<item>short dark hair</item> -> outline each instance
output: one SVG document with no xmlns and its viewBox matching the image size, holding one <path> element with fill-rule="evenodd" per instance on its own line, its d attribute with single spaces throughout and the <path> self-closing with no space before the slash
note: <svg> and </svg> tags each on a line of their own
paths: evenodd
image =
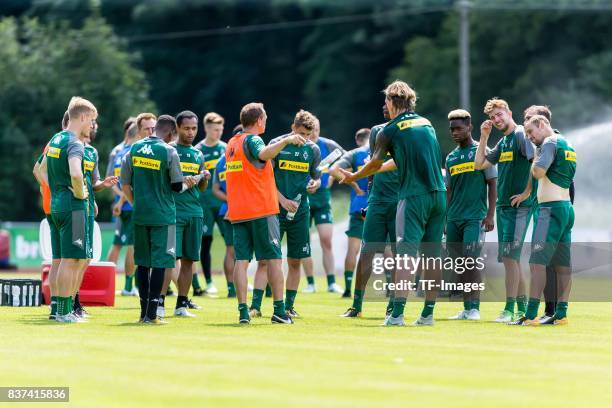
<svg viewBox="0 0 612 408">
<path fill-rule="evenodd" d="M 136 117 L 130 116 L 125 121 L 123 125 L 123 129 L 124 133 L 131 127 L 131 125 L 136 123 Z"/>
<path fill-rule="evenodd" d="M 180 127 L 182 123 L 182 120 L 195 118 L 197 123 L 198 121 L 199 123 L 199 119 L 198 117 L 194 112 L 187 110 L 181 112 L 176 115 L 176 122 L 178 127 Z"/>
<path fill-rule="evenodd" d="M 164 114 L 157 118 L 157 122 L 155 126 L 155 130 L 156 134 L 160 137 L 164 136 L 170 133 L 174 134 L 177 133 L 177 124 L 176 120 L 173 116 Z"/>
<path fill-rule="evenodd" d="M 240 114 L 240 122 L 243 127 L 248 127 L 254 125 L 260 117 L 262 117 L 264 113 L 264 107 L 262 103 L 249 103 L 242 108 Z"/>
<path fill-rule="evenodd" d="M 368 128 L 362 128 L 358 130 L 355 135 L 356 138 L 361 140 L 366 138 L 369 137 L 370 133 L 370 129 Z"/>
</svg>

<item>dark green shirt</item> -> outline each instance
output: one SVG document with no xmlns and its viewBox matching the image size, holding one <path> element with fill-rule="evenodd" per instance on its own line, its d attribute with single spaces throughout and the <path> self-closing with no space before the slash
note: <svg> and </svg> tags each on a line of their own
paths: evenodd
<svg viewBox="0 0 612 408">
<path fill-rule="evenodd" d="M 82 162 L 84 155 L 84 145 L 74 134 L 68 131 L 62 131 L 53 136 L 50 140 L 46 155 L 47 159 L 47 168 L 50 191 L 51 191 L 51 212 L 53 213 L 77 210 L 83 210 L 87 209 L 86 200 L 82 200 L 75 198 L 71 190 L 72 185 L 68 161 L 70 157 L 78 157 Z"/>
<path fill-rule="evenodd" d="M 533 144 L 527 139 L 523 127 L 519 125 L 511 133 L 503 137 L 496 145 L 486 156 L 488 162 L 498 165 L 497 198 L 497 206 L 511 206 L 511 197 L 515 195 L 520 194 L 524 191 L 531 176 L 531 162 L 534 156 L 535 148 Z M 529 207 L 535 202 L 535 196 L 536 186 L 532 185 L 532 195 L 519 206 Z"/>
<path fill-rule="evenodd" d="M 551 182 L 560 187 L 565 189 L 569 189 L 574 177 L 576 170 L 576 153 L 572 145 L 564 137 L 559 134 L 547 137 L 538 149 L 537 159 L 534 164 L 536 166 L 546 170 L 546 175 Z"/>
<path fill-rule="evenodd" d="M 203 217 L 203 212 L 200 200 L 200 195 L 205 193 L 199 191 L 197 185 L 181 193 L 174 192 L 174 197 L 177 216 L 186 217 Z M 204 169 L 204 160 L 201 151 L 192 146 L 187 146 L 176 143 L 171 144 L 176 150 L 180 160 L 180 165 L 183 176 L 194 176 L 200 174 Z"/>
<path fill-rule="evenodd" d="M 204 165 L 205 169 L 211 173 L 211 181 L 214 174 L 216 165 L 219 159 L 223 156 L 227 146 L 225 142 L 220 141 L 214 146 L 207 146 L 202 139 L 195 147 L 197 149 L 202 153 Z M 215 208 L 217 209 L 221 206 L 222 202 L 215 197 L 212 191 L 212 183 L 209 182 L 206 190 L 199 195 L 202 208 Z"/>
<path fill-rule="evenodd" d="M 451 221 L 470 220 L 476 219 L 481 220 L 485 218 L 487 211 L 487 180 L 493 179 L 497 177 L 497 168 L 493 166 L 485 170 L 475 170 L 475 166 L 474 162 L 478 143 L 476 142 L 463 148 L 457 147 L 446 157 L 446 186 L 451 190 L 451 196 L 447 212 L 447 220 Z"/>
<path fill-rule="evenodd" d="M 95 198 L 93 186 L 95 185 L 100 178 L 98 163 L 99 159 L 98 152 L 93 146 L 86 144 L 84 148 L 83 171 L 86 184 L 88 191 L 88 209 L 90 217 L 95 215 Z"/>
<path fill-rule="evenodd" d="M 320 151 L 317 145 L 308 140 L 307 143 L 301 146 L 290 144 L 285 146 L 273 161 L 276 186 L 279 192 L 288 199 L 295 200 L 298 194 L 301 194 L 301 198 L 300 205 L 294 218 L 301 216 L 308 216 L 310 210 L 306 187 L 311 179 L 319 179 L 322 175 L 317 169 L 320 163 L 321 159 Z M 277 137 L 269 143 L 271 144 L 277 143 L 289 136 L 289 134 Z M 281 205 L 280 210 L 281 216 L 285 216 L 287 212 Z"/>
<path fill-rule="evenodd" d="M 368 203 L 392 203 L 398 201 L 399 183 L 399 177 L 397 169 L 392 171 L 379 173 L 372 176 L 372 184 L 369 192 Z M 383 130 L 385 123 L 372 127 L 369 139 L 369 144 L 372 155 L 378 134 Z M 387 152 L 387 159 L 391 159 L 391 155 Z"/>
<path fill-rule="evenodd" d="M 429 121 L 413 112 L 404 112 L 388 123 L 379 135 L 376 143 L 374 157 L 379 160 L 385 160 L 389 151 L 397 166 L 399 178 L 399 200 L 436 191 L 446 191 L 442 174 L 442 161 L 440 148 L 437 140 L 435 131 Z"/>
<path fill-rule="evenodd" d="M 158 137 L 154 135 L 135 143 L 128 154 L 124 157 L 121 172 L 121 185 L 132 185 L 134 199 L 132 220 L 134 224 L 154 226 L 169 225 L 176 224 L 176 209 L 174 199 L 174 194 L 171 188 L 172 183 L 182 182 L 183 178 L 180 166 L 180 160 L 175 148 L 167 144 Z"/>
</svg>

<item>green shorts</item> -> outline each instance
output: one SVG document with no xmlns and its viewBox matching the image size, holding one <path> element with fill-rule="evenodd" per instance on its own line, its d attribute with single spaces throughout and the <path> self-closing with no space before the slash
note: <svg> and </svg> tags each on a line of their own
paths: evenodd
<svg viewBox="0 0 612 408">
<path fill-rule="evenodd" d="M 52 243 L 52 259 L 61 259 L 61 255 L 59 252 L 59 244 L 55 249 L 53 242 L 54 237 L 54 233 L 53 228 L 54 228 L 53 223 L 54 222 L 52 217 L 51 214 L 46 214 L 45 217 L 48 223 L 51 233 Z M 58 253 L 53 251 L 58 250 Z"/>
<path fill-rule="evenodd" d="M 531 248 L 530 264 L 562 266 L 568 267 L 571 266 L 571 232 L 574 222 L 574 212 L 573 207 L 569 201 L 558 201 L 539 204 L 536 208 L 534 215 L 534 225 Z"/>
<path fill-rule="evenodd" d="M 70 211 L 51 213 L 52 222 L 50 223 L 52 252 L 53 259 L 87 259 L 92 257 L 92 250 L 88 236 L 88 225 L 87 214 L 85 210 L 75 210 Z"/>
<path fill-rule="evenodd" d="M 132 211 L 122 211 L 119 217 L 116 222 L 115 234 L 114 235 L 113 245 L 124 246 L 129 246 L 134 245 L 134 228 L 132 220 Z"/>
<path fill-rule="evenodd" d="M 134 224 L 134 259 L 136 265 L 151 268 L 174 268 L 176 264 L 176 225 L 148 226 Z"/>
<path fill-rule="evenodd" d="M 225 243 L 226 247 L 233 246 L 233 225 L 227 220 L 223 219 L 222 222 L 221 232 Z"/>
<path fill-rule="evenodd" d="M 518 261 L 520 260 L 522 248 L 532 213 L 532 207 L 519 207 L 497 206 L 496 213 L 498 236 L 498 259 L 500 262 L 502 258 L 510 258 Z"/>
<path fill-rule="evenodd" d="M 345 231 L 345 233 L 348 237 L 355 238 L 361 240 L 363 236 L 364 224 L 364 220 L 360 213 L 354 213 L 350 214 L 348 230 Z"/>
<path fill-rule="evenodd" d="M 200 261 L 200 251 L 202 238 L 203 222 L 203 217 L 184 217 L 176 216 L 176 258 L 182 258 L 193 261 Z"/>
<path fill-rule="evenodd" d="M 281 242 L 285 232 L 287 235 L 287 257 L 294 259 L 303 259 L 311 256 L 309 223 L 309 216 L 307 212 L 304 216 L 297 217 L 292 220 L 287 220 L 284 215 L 279 216 L 280 230 L 280 236 Z"/>
<path fill-rule="evenodd" d="M 414 196 L 407 199 L 402 199 L 398 202 L 396 220 L 397 246 L 396 246 L 398 254 L 402 255 L 417 256 L 419 248 L 424 255 L 434 257 L 439 257 L 441 252 L 441 245 L 445 222 L 446 204 L 446 191 L 435 191 L 430 193 Z"/>
<path fill-rule="evenodd" d="M 216 223 L 220 231 L 222 231 L 222 223 L 224 219 L 219 213 L 220 207 L 203 207 L 203 236 L 212 236 L 213 234 L 214 224 Z"/>
<path fill-rule="evenodd" d="M 325 224 L 329 224 L 333 223 L 333 218 L 330 204 L 324 207 L 315 208 L 311 207 L 310 210 L 310 225 L 312 225 L 312 221 L 314 220 L 315 225 Z"/>
<path fill-rule="evenodd" d="M 397 202 L 371 202 L 368 206 L 364 223 L 363 234 L 363 239 L 364 245 L 362 249 L 367 247 L 369 251 L 384 252 L 385 247 L 388 243 L 395 244 L 396 238 L 396 231 L 395 227 L 397 207 Z"/>
<path fill-rule="evenodd" d="M 448 220 L 446 226 L 446 241 L 449 254 L 452 257 L 470 257 L 474 258 L 479 256 L 485 239 L 485 230 L 481 220 L 475 219 L 471 220 Z"/>
<path fill-rule="evenodd" d="M 252 220 L 233 224 L 233 241 L 241 243 L 235 247 L 235 259 L 238 261 L 243 260 L 250 261 L 254 252 L 257 261 L 273 259 L 281 259 L 280 232 L 279 220 L 277 215 Z"/>
</svg>

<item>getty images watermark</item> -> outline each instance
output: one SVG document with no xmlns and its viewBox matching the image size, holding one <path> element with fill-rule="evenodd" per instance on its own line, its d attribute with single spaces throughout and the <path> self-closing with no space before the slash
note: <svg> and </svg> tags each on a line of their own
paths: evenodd
<svg viewBox="0 0 612 408">
<path fill-rule="evenodd" d="M 408 271 L 411 276 L 422 270 L 436 270 L 444 272 L 453 272 L 458 275 L 462 275 L 467 272 L 473 271 L 482 272 L 486 268 L 485 257 L 430 257 L 423 254 L 418 257 L 397 254 L 391 257 L 383 256 L 374 257 L 372 261 L 372 271 L 374 275 L 371 284 L 374 290 L 383 292 L 399 290 L 404 291 L 427 291 L 434 290 L 471 293 L 473 291 L 485 291 L 485 282 L 464 282 L 450 281 L 443 278 L 438 280 L 422 278 L 415 282 L 412 276 L 408 279 L 402 279 L 390 280 L 387 271 L 396 270 Z"/>
</svg>

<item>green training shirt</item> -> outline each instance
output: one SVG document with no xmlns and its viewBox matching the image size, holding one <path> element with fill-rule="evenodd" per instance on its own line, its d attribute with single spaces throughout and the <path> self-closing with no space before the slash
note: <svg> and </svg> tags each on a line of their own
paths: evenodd
<svg viewBox="0 0 612 408">
<path fill-rule="evenodd" d="M 446 191 L 442 174 L 442 164 L 441 153 L 434 129 L 428 120 L 413 112 L 404 112 L 389 122 L 378 136 L 374 156 L 377 160 L 385 160 L 387 152 L 391 154 L 398 168 L 399 182 L 399 200 L 411 197 L 438 191 Z"/>
<path fill-rule="evenodd" d="M 397 170 L 379 173 L 373 175 L 372 185 L 368 197 L 368 203 L 392 203 L 398 201 L 399 183 L 399 176 Z M 372 127 L 369 139 L 369 144 L 371 152 L 373 152 L 377 136 L 384 129 L 385 123 Z M 387 159 L 391 159 L 391 155 L 387 153 Z"/>
<path fill-rule="evenodd" d="M 195 147 L 197 149 L 202 153 L 204 165 L 205 169 L 211 173 L 211 181 L 214 174 L 216 165 L 219 159 L 223 156 L 227 146 L 225 142 L 220 141 L 214 146 L 207 146 L 202 139 Z M 202 208 L 218 208 L 221 206 L 222 202 L 216 198 L 212 192 L 212 183 L 208 183 L 207 189 L 199 195 Z"/>
<path fill-rule="evenodd" d="M 447 212 L 447 221 L 474 220 L 481 220 L 485 218 L 488 208 L 487 201 L 487 180 L 493 179 L 497 177 L 497 168 L 493 166 L 485 170 L 475 170 L 475 165 L 474 161 L 478 144 L 479 143 L 475 142 L 463 148 L 457 147 L 449 153 L 446 159 L 446 175 L 445 180 L 447 188 L 451 190 L 451 197 Z"/>
<path fill-rule="evenodd" d="M 547 137 L 539 148 L 535 163 L 535 166 L 546 170 L 546 175 L 553 184 L 565 189 L 569 189 L 575 175 L 577 163 L 576 160 L 576 153 L 573 147 L 569 141 L 559 134 Z"/>
<path fill-rule="evenodd" d="M 319 179 L 322 175 L 317 169 L 321 161 L 321 157 L 319 147 L 311 141 L 307 141 L 305 145 L 299 146 L 291 144 L 285 146 L 273 161 L 276 186 L 282 195 L 288 199 L 295 200 L 298 194 L 301 194 L 301 202 L 295 217 L 304 216 L 308 216 L 310 207 L 306 189 L 307 185 L 311 179 Z M 277 143 L 290 135 L 286 134 L 273 139 L 270 144 Z M 280 213 L 282 217 L 288 212 L 280 205 Z"/>
<path fill-rule="evenodd" d="M 84 148 L 83 171 L 88 191 L 88 207 L 89 215 L 92 216 L 95 214 L 95 198 L 93 186 L 95 185 L 100 178 L 99 168 L 98 165 L 99 158 L 97 150 L 92 146 L 88 144 L 85 144 Z"/>
<path fill-rule="evenodd" d="M 180 166 L 180 160 L 175 148 L 167 144 L 155 135 L 153 135 L 133 144 L 130 150 L 123 159 L 121 171 L 121 185 L 132 185 L 134 199 L 132 221 L 138 225 L 152 226 L 171 225 L 176 223 L 176 209 L 174 199 L 174 194 L 171 188 L 172 183 L 182 182 L 183 178 Z"/>
<path fill-rule="evenodd" d="M 497 198 L 497 206 L 511 206 L 511 197 L 515 195 L 520 194 L 525 190 L 530 176 L 531 162 L 534 156 L 535 147 L 527 138 L 522 126 L 517 125 L 511 133 L 503 137 L 496 145 L 486 156 L 487 161 L 498 165 Z M 520 206 L 529 207 L 534 203 L 536 186 L 532 185 L 532 193 L 529 198 L 521 203 Z"/>
<path fill-rule="evenodd" d="M 329 168 L 327 168 L 322 171 L 321 178 L 321 187 L 314 193 L 309 195 L 309 203 L 311 208 L 325 208 L 330 206 L 331 196 L 330 188 L 328 187 L 330 175 L 329 174 Z M 322 161 L 323 160 L 336 149 L 340 150 L 342 154 L 347 153 L 338 143 L 331 139 L 323 137 L 319 137 L 315 143 L 319 148 Z M 333 166 L 332 162 L 329 167 Z"/>
<path fill-rule="evenodd" d="M 68 161 L 72 157 L 77 157 L 82 160 L 84 156 L 84 145 L 71 131 L 62 131 L 53 136 L 50 140 L 46 155 L 47 157 L 47 168 L 49 185 L 51 193 L 51 212 L 53 213 L 77 210 L 83 210 L 87 209 L 85 200 L 76 199 L 71 191 L 72 185 Z"/>
<path fill-rule="evenodd" d="M 177 216 L 188 217 L 203 217 L 203 212 L 200 199 L 200 195 L 205 193 L 199 191 L 197 185 L 181 193 L 174 192 L 174 198 Z M 204 169 L 204 159 L 200 150 L 192 146 L 186 146 L 178 143 L 171 144 L 176 150 L 180 160 L 180 165 L 183 176 L 194 176 L 200 174 Z M 209 182 L 209 185 L 213 183 Z"/>
</svg>

